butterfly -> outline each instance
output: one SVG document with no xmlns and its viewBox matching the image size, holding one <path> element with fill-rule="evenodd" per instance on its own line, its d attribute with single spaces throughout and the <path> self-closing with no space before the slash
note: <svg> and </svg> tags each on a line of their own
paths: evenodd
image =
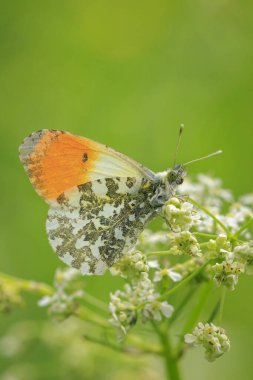
<svg viewBox="0 0 253 380">
<path fill-rule="evenodd" d="M 148 221 L 160 213 L 162 207 L 170 198 L 174 196 L 178 185 L 182 184 L 185 173 L 184 165 L 177 165 L 172 169 L 159 173 L 155 173 L 132 159 L 106 146 L 93 141 L 87 138 L 76 136 L 64 131 L 44 129 L 33 133 L 24 140 L 19 149 L 20 159 L 35 190 L 50 205 L 46 225 L 46 229 L 50 245 L 64 263 L 79 270 L 84 275 L 101 275 L 127 252 L 135 246 L 139 235 L 143 230 Z"/>
</svg>

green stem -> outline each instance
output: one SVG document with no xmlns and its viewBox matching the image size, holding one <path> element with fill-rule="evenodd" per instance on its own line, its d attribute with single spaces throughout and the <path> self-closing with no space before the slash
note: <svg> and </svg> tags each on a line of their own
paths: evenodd
<svg viewBox="0 0 253 380">
<path fill-rule="evenodd" d="M 244 224 L 232 237 L 232 238 L 236 238 L 246 229 L 253 223 L 253 218 L 252 218 Z"/>
<path fill-rule="evenodd" d="M 170 254 L 173 255 L 173 254 L 174 253 L 169 250 L 166 250 L 162 251 L 154 251 L 146 253 L 148 256 L 155 256 L 157 255 L 161 256 L 165 255 L 166 256 Z"/>
<path fill-rule="evenodd" d="M 222 321 L 224 307 L 226 294 L 226 290 L 227 290 L 225 286 L 223 286 L 221 290 L 220 306 L 219 309 L 218 324 L 221 325 Z"/>
<path fill-rule="evenodd" d="M 208 246 L 209 242 L 201 242 L 203 243 L 199 243 L 199 245 L 200 247 L 204 247 Z"/>
<path fill-rule="evenodd" d="M 204 305 L 205 305 L 207 298 L 207 297 L 211 290 L 213 286 L 213 282 L 209 282 L 204 284 L 198 297 L 198 301 L 191 313 L 187 322 L 184 327 L 182 332 L 182 336 L 183 336 L 188 332 L 190 332 L 198 321 L 200 315 Z"/>
<path fill-rule="evenodd" d="M 83 338 L 87 341 L 101 345 L 111 349 L 118 352 L 123 352 L 125 351 L 124 348 L 117 345 L 106 340 L 101 339 L 96 337 L 85 334 L 83 334 Z"/>
<path fill-rule="evenodd" d="M 198 232 L 193 232 L 193 235 L 199 236 L 201 237 L 212 238 L 216 239 L 217 237 L 217 235 L 215 234 L 204 233 Z"/>
<path fill-rule="evenodd" d="M 163 353 L 159 347 L 152 345 L 147 344 L 143 344 L 143 341 L 139 341 L 138 339 L 132 339 L 132 337 L 127 337 L 127 342 L 129 342 L 133 344 L 130 346 L 126 344 L 116 344 L 111 342 L 107 339 L 103 339 L 99 337 L 92 336 L 87 334 L 83 334 L 83 338 L 88 341 L 104 346 L 118 352 L 137 355 L 135 354 L 145 354 L 162 355 Z"/>
<path fill-rule="evenodd" d="M 182 349 L 184 345 L 184 337 L 186 333 L 191 332 L 198 321 L 200 315 L 207 300 L 207 297 L 212 288 L 213 284 L 212 282 L 207 282 L 209 283 L 205 283 L 198 297 L 198 301 L 197 303 L 190 314 L 189 318 L 186 323 L 183 329 L 181 334 L 181 338 L 177 349 L 178 357 L 180 357 L 182 353 Z"/>
<path fill-rule="evenodd" d="M 212 311 L 210 316 L 207 321 L 207 323 L 210 323 L 214 321 L 220 309 L 220 299 L 215 305 Z"/>
<path fill-rule="evenodd" d="M 191 287 L 185 296 L 182 300 L 180 304 L 175 308 L 175 310 L 172 315 L 168 320 L 168 321 L 170 325 L 177 319 L 180 314 L 180 313 L 187 305 L 195 293 L 197 289 L 197 286 L 196 286 L 192 289 Z"/>
<path fill-rule="evenodd" d="M 208 260 L 201 266 L 188 276 L 181 281 L 175 286 L 171 289 L 166 292 L 160 297 L 157 299 L 160 301 L 166 300 L 169 296 L 187 284 L 200 274 L 205 268 L 212 260 Z"/>
<path fill-rule="evenodd" d="M 84 298 L 87 302 L 88 303 L 94 306 L 103 311 L 108 312 L 108 306 L 102 301 L 97 298 L 86 292 L 85 293 Z"/>
<path fill-rule="evenodd" d="M 191 198 L 189 196 L 188 201 L 190 202 L 205 213 L 209 216 L 225 231 L 229 238 L 231 235 L 231 234 L 228 228 L 214 215 L 207 209 Z"/>
<path fill-rule="evenodd" d="M 156 344 L 154 344 L 154 342 L 149 343 L 147 340 L 142 338 L 142 337 L 135 335 L 131 333 L 132 334 L 128 334 L 125 339 L 126 343 L 132 344 L 131 345 L 131 346 L 137 349 L 141 350 L 141 352 L 146 353 L 151 353 L 154 355 L 164 356 L 163 355 L 163 350 L 161 346 Z"/>
<path fill-rule="evenodd" d="M 37 282 L 29 280 L 23 279 L 8 275 L 4 273 L 0 273 L 0 281 L 2 280 L 10 286 L 17 290 L 22 291 L 20 290 L 26 291 L 40 295 L 44 296 L 45 295 L 51 295 L 54 293 L 54 289 L 52 287 L 45 283 Z"/>
<path fill-rule="evenodd" d="M 163 331 L 156 323 L 152 321 L 151 323 L 152 323 L 154 329 L 158 336 L 160 341 L 163 348 L 163 352 L 164 356 L 166 369 L 167 379 L 170 380 L 180 380 L 181 377 L 179 371 L 178 365 L 178 361 L 174 354 L 173 354 L 169 335 L 167 331 Z"/>
<path fill-rule="evenodd" d="M 113 327 L 109 324 L 107 320 L 95 313 L 81 306 L 74 311 L 74 315 L 82 320 L 83 320 L 90 323 L 102 328 L 107 329 L 112 329 Z"/>
<path fill-rule="evenodd" d="M 211 261 L 212 263 L 212 259 L 209 260 L 205 262 L 205 263 L 192 273 L 188 276 L 182 280 L 176 285 L 174 287 L 170 289 L 159 297 L 156 299 L 159 301 L 163 301 L 165 300 L 171 295 L 183 287 L 200 274 Z M 149 301 L 144 301 L 146 302 L 143 302 L 137 306 L 136 305 L 136 310 L 138 310 L 142 309 L 145 305 L 149 303 Z"/>
</svg>

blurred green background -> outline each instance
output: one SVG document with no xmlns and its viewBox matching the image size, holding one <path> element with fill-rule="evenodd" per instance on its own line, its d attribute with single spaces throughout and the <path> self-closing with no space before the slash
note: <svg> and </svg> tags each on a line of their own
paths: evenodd
<svg viewBox="0 0 253 380">
<path fill-rule="evenodd" d="M 63 129 L 104 143 L 134 158 L 155 171 L 161 171 L 171 165 L 180 122 L 186 126 L 178 161 L 183 162 L 220 149 L 224 150 L 224 155 L 192 165 L 190 175 L 200 172 L 211 173 L 223 179 L 225 187 L 231 188 L 236 195 L 252 192 L 253 94 L 253 50 L 252 46 L 253 26 L 253 1 L 219 0 L 176 1 L 160 0 L 60 0 L 48 1 L 16 0 L 6 1 L 0 0 L 0 135 L 1 194 L 0 243 L 1 271 L 25 278 L 50 282 L 59 263 L 48 244 L 44 226 L 48 207 L 34 192 L 19 162 L 18 147 L 24 137 L 33 131 L 44 128 Z M 242 279 L 235 293 L 230 293 L 227 299 L 224 324 L 232 340 L 232 351 L 213 364 L 205 362 L 201 351 L 194 350 L 187 355 L 183 363 L 184 379 L 240 379 L 248 380 L 253 378 L 253 305 L 252 300 L 253 280 L 249 277 Z M 69 374 L 68 379 L 124 378 L 123 373 L 119 374 L 120 368 L 133 369 L 131 378 L 157 379 L 152 358 L 146 361 L 124 359 L 106 350 L 89 360 L 89 366 L 96 358 L 105 370 L 102 374 L 90 371 L 80 377 Z M 21 365 L 23 360 L 43 372 L 41 379 L 65 379 L 56 369 L 54 375 L 49 375 L 58 362 L 53 351 L 40 348 L 22 358 L 0 359 L 0 380 L 23 380 L 23 377 L 8 377 L 8 371 Z M 1 334 L 14 323 L 28 319 L 39 322 L 46 319 L 45 311 L 36 309 L 36 299 L 27 299 L 28 307 L 1 318 Z M 117 286 L 117 282 L 108 275 L 101 278 L 88 278 L 88 287 L 94 293 L 107 300 L 109 292 Z M 37 379 L 31 370 L 25 379 Z M 147 374 L 147 362 L 152 370 Z"/>
</svg>

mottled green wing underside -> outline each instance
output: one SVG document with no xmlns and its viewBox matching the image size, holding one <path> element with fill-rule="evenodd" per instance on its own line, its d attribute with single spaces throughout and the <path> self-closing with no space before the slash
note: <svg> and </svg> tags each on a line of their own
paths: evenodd
<svg viewBox="0 0 253 380">
<path fill-rule="evenodd" d="M 50 244 L 61 260 L 70 266 L 79 269 L 83 275 L 98 274 L 103 274 L 107 268 L 111 266 L 126 252 L 135 246 L 138 235 L 155 212 L 149 202 L 154 190 L 154 183 L 145 178 L 139 177 L 131 177 L 116 178 L 107 178 L 93 181 L 64 192 L 50 208 L 46 226 Z"/>
</svg>

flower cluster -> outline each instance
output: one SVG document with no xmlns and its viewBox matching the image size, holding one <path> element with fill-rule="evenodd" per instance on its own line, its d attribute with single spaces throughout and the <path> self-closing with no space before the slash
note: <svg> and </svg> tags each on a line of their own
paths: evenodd
<svg viewBox="0 0 253 380">
<path fill-rule="evenodd" d="M 198 213 L 194 209 L 192 204 L 175 197 L 173 197 L 163 206 L 162 211 L 162 215 L 168 225 L 172 231 L 178 232 L 188 230 L 193 226 L 199 224 L 199 217 Z"/>
<path fill-rule="evenodd" d="M 196 238 L 190 231 L 182 231 L 179 233 L 174 233 L 171 239 L 171 244 L 172 246 L 171 251 L 173 254 L 177 254 L 181 255 L 182 254 L 186 254 L 194 257 L 195 256 L 201 256 L 201 251 L 200 246 L 197 239 Z"/>
<path fill-rule="evenodd" d="M 168 339 L 165 320 L 160 327 L 159 322 L 165 318 L 170 318 L 170 330 L 180 326 L 180 313 L 189 305 L 187 310 L 188 326 L 196 324 L 201 313 L 201 308 L 208 291 L 212 288 L 213 284 L 234 290 L 241 275 L 253 273 L 253 194 L 248 194 L 236 200 L 229 190 L 223 189 L 221 181 L 204 175 L 199 175 L 195 183 L 187 179 L 181 189 L 182 194 L 191 194 L 187 202 L 183 196 L 170 198 L 159 212 L 165 222 L 160 231 L 155 232 L 144 230 L 135 248 L 127 253 L 110 270 L 111 275 L 120 277 L 124 284 L 121 288 L 110 294 L 109 308 L 110 322 L 115 328 L 120 339 L 127 338 L 122 342 L 111 345 L 115 349 L 121 349 L 131 337 L 126 336 L 134 326 L 139 326 L 143 323 L 152 322 L 152 327 L 160 339 L 160 346 L 154 348 L 152 344 L 144 347 L 135 336 L 133 340 L 139 350 L 140 346 L 148 351 L 161 354 L 166 351 L 166 339 Z M 110 343 L 107 334 L 115 335 L 113 327 L 108 328 L 106 316 L 96 315 L 93 308 L 105 313 L 107 309 L 103 303 L 83 291 L 83 279 L 77 270 L 70 269 L 56 271 L 53 288 L 20 279 L 15 281 L 7 276 L 2 279 L 0 273 L 0 309 L 4 311 L 9 309 L 12 305 L 20 303 L 20 290 L 36 291 L 44 297 L 39 300 L 39 306 L 48 306 L 49 313 L 60 320 L 72 314 L 99 328 L 104 328 L 106 337 L 102 344 Z M 175 332 L 178 342 L 172 350 L 179 359 L 184 352 L 184 346 L 204 346 L 206 358 L 211 362 L 229 350 L 230 342 L 224 330 L 213 323 L 218 314 L 221 321 L 222 313 L 221 291 L 217 290 L 212 297 L 218 297 L 213 308 L 209 305 L 209 323 L 199 323 L 191 334 L 186 334 L 183 341 L 184 332 Z M 198 293 L 201 299 L 193 300 L 199 288 L 204 289 L 203 293 Z M 95 334 L 94 342 L 98 342 L 100 338 Z M 150 330 L 145 327 L 145 333 L 149 334 Z M 92 310 L 87 309 L 90 302 Z M 201 287 L 202 282 L 206 285 Z"/>
<path fill-rule="evenodd" d="M 218 286 L 223 285 L 230 289 L 230 290 L 234 290 L 236 285 L 238 282 L 239 275 L 243 273 L 252 274 L 253 254 L 253 242 L 244 243 L 237 245 L 233 248 L 232 244 L 229 240 L 227 235 L 223 234 L 219 234 L 216 239 L 217 240 L 210 239 L 207 245 L 207 251 L 206 255 L 210 258 L 214 259 L 221 260 L 210 267 L 210 271 L 209 271 L 212 275 L 214 280 Z"/>
<path fill-rule="evenodd" d="M 182 193 L 189 192 L 194 200 L 193 204 L 183 198 L 172 197 L 162 208 L 161 214 L 169 228 L 154 233 L 148 230 L 144 231 L 139 240 L 138 249 L 128 253 L 111 270 L 111 274 L 120 276 L 125 279 L 126 283 L 123 290 L 118 290 L 111 295 L 109 308 L 113 325 L 125 335 L 135 323 L 140 315 L 143 322 L 150 320 L 160 320 L 162 316 L 168 317 L 172 314 L 173 308 L 162 296 L 175 282 L 179 282 L 195 272 L 199 273 L 201 266 L 205 267 L 197 281 L 208 281 L 213 280 L 217 286 L 223 285 L 233 291 L 240 275 L 249 272 L 248 268 L 253 267 L 253 243 L 238 241 L 235 234 L 238 230 L 246 237 L 243 226 L 252 215 L 252 206 L 251 197 L 243 198 L 244 205 L 235 201 L 231 191 L 222 188 L 222 181 L 203 175 L 199 175 L 196 184 L 188 180 L 182 188 Z M 173 256 L 184 256 L 183 260 L 174 261 Z M 197 210 L 197 201 L 202 206 Z M 234 225 L 231 220 L 235 220 Z"/>
<path fill-rule="evenodd" d="M 133 279 L 138 279 L 143 272 L 148 272 L 149 270 L 149 266 L 147 261 L 147 257 L 142 253 L 140 251 L 134 250 L 123 256 L 123 258 L 110 269 L 111 274 L 121 276 L 122 278 L 135 280 Z"/>
<path fill-rule="evenodd" d="M 194 346 L 203 346 L 205 350 L 205 356 L 207 360 L 211 362 L 223 355 L 225 352 L 229 351 L 230 347 L 230 342 L 228 338 L 224 329 L 220 327 L 216 326 L 212 323 L 208 323 L 204 324 L 199 322 L 191 334 L 186 334 L 184 338 L 186 344 Z"/>
<path fill-rule="evenodd" d="M 138 313 L 140 311 L 142 323 L 151 320 L 161 321 L 162 315 L 169 318 L 173 312 L 174 308 L 165 301 L 159 301 L 160 294 L 155 291 L 154 285 L 149 278 L 147 273 L 143 272 L 138 282 L 132 282 L 132 284 L 125 284 L 123 291 L 118 290 L 114 293 L 110 293 L 110 298 L 109 309 L 111 316 L 110 322 L 118 329 L 119 336 L 121 339 L 133 325 L 137 322 Z"/>
<path fill-rule="evenodd" d="M 51 295 L 47 295 L 39 300 L 38 305 L 42 307 L 48 306 L 49 314 L 53 316 L 58 318 L 63 319 L 72 314 L 79 305 L 79 301 L 84 297 L 84 291 L 80 289 L 79 284 L 75 284 L 75 280 L 81 278 L 80 272 L 72 268 L 68 268 L 63 270 L 58 268 L 55 275 L 54 284 L 55 292 Z"/>
<path fill-rule="evenodd" d="M 219 258 L 224 257 L 224 253 L 229 253 L 231 249 L 231 244 L 229 240 L 227 235 L 223 233 L 224 234 L 218 234 L 218 235 L 214 241 L 214 239 L 210 239 L 207 243 L 207 254 L 209 258 Z"/>
<path fill-rule="evenodd" d="M 234 255 L 237 260 L 245 264 L 246 266 L 246 270 L 248 274 L 252 274 L 253 262 L 253 241 L 249 241 L 249 242 L 244 243 L 235 247 L 234 251 Z"/>
<path fill-rule="evenodd" d="M 180 192 L 183 194 L 190 194 L 192 198 L 193 198 L 200 202 L 203 206 L 212 208 L 213 209 L 220 210 L 224 203 L 233 203 L 234 198 L 230 190 L 224 188 L 221 179 L 212 177 L 208 175 L 204 174 L 198 174 L 195 182 L 191 181 L 188 176 L 184 181 L 184 182 L 180 188 Z"/>
<path fill-rule="evenodd" d="M 245 269 L 244 265 L 242 263 L 235 261 L 229 260 L 225 260 L 220 263 L 217 263 L 211 267 L 211 271 L 213 272 L 213 278 L 216 283 L 218 286 L 223 285 L 230 289 L 230 290 L 234 290 L 235 286 L 238 282 L 238 278 L 240 274 L 244 273 Z"/>
<path fill-rule="evenodd" d="M 183 194 L 190 194 L 190 196 L 208 210 L 216 217 L 233 233 L 239 230 L 240 227 L 244 224 L 246 220 L 253 218 L 253 209 L 252 194 L 245 195 L 239 198 L 239 201 L 235 201 L 232 191 L 222 188 L 222 180 L 202 174 L 197 175 L 197 181 L 193 182 L 188 177 L 180 188 L 180 192 Z M 199 212 L 200 218 L 198 229 L 200 231 L 212 233 L 215 231 L 222 233 L 222 229 L 220 225 L 217 226 L 214 220 L 206 213 L 200 210 Z M 250 238 L 251 234 L 245 230 L 244 233 L 245 237 Z"/>
</svg>

